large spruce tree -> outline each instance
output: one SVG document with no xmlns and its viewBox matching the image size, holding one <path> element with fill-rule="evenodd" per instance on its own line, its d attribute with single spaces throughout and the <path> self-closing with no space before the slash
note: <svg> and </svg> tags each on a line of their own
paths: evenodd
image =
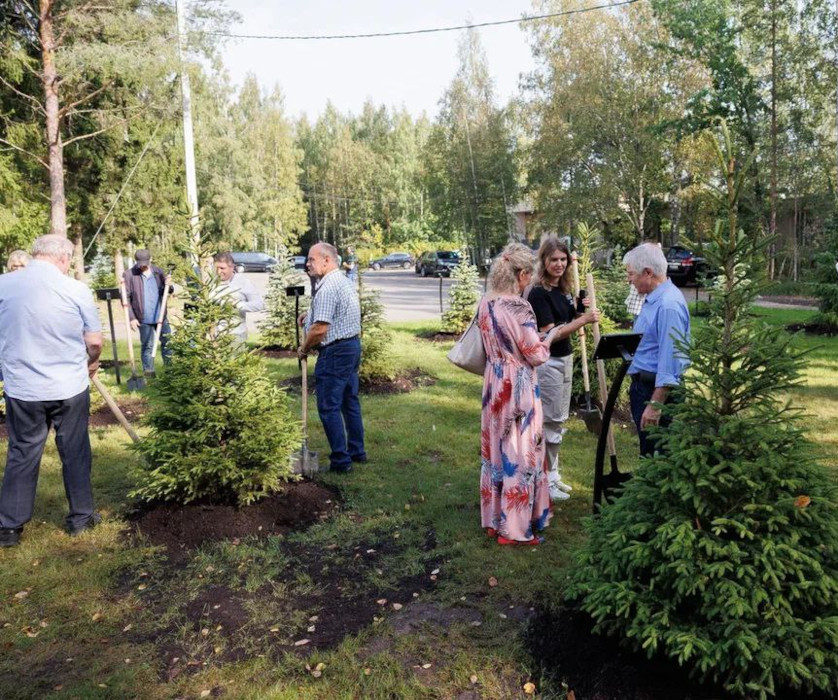
<svg viewBox="0 0 838 700">
<path fill-rule="evenodd" d="M 744 177 L 736 172 L 731 139 L 724 127 L 722 145 L 713 139 L 725 186 L 723 193 L 728 221 L 717 226 L 710 255 L 722 270 L 709 321 L 696 329 L 689 351 L 692 364 L 684 383 L 681 402 L 665 406 L 674 423 L 658 435 L 661 452 L 643 461 L 620 498 L 589 522 L 590 535 L 569 593 L 594 618 L 596 631 L 620 636 L 636 649 L 671 656 L 701 679 L 718 682 L 734 696 L 766 698 L 784 687 L 833 691 L 838 689 L 838 516 L 835 487 L 815 459 L 803 429 L 801 411 L 790 404 L 785 394 L 798 380 L 802 359 L 785 337 L 750 313 L 764 266 L 753 238 L 738 228 L 736 212 Z"/>
</svg>

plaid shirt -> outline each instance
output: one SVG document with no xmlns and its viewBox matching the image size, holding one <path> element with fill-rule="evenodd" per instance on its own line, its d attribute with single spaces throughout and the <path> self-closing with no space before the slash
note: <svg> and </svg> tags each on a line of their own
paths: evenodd
<svg viewBox="0 0 838 700">
<path fill-rule="evenodd" d="M 329 328 L 321 344 L 326 345 L 341 339 L 351 338 L 359 335 L 361 327 L 360 304 L 354 285 L 340 270 L 335 269 L 324 276 L 321 280 L 306 319 L 305 330 L 307 334 L 313 322 L 329 323 Z"/>
<path fill-rule="evenodd" d="M 635 317 L 639 315 L 643 307 L 646 296 L 639 293 L 632 283 L 630 285 L 629 294 L 625 300 L 625 304 L 629 313 Z"/>
</svg>

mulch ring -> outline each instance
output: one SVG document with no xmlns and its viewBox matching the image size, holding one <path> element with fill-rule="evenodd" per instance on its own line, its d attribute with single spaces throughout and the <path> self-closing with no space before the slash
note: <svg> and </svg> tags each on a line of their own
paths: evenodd
<svg viewBox="0 0 838 700">
<path fill-rule="evenodd" d="M 290 349 L 275 345 L 271 345 L 263 347 L 258 350 L 258 354 L 271 359 L 280 359 L 295 358 L 297 357 L 297 353 L 295 349 Z"/>
<path fill-rule="evenodd" d="M 442 343 L 449 342 L 453 342 L 459 339 L 462 334 L 461 333 L 457 333 L 438 331 L 424 331 L 417 334 L 419 338 L 433 342 Z"/>
<path fill-rule="evenodd" d="M 787 331 L 794 333 L 802 331 L 808 334 L 824 336 L 833 336 L 838 335 L 838 328 L 827 324 L 805 323 L 797 323 L 786 326 Z"/>
<path fill-rule="evenodd" d="M 189 551 L 205 543 L 223 540 L 234 540 L 251 536 L 262 539 L 272 535 L 284 534 L 295 529 L 301 529 L 333 515 L 339 506 L 339 497 L 334 490 L 310 481 L 300 481 L 287 484 L 282 492 L 264 498 L 246 507 L 193 503 L 185 505 L 163 504 L 141 509 L 128 517 L 138 533 L 152 544 L 166 546 L 170 561 L 179 561 L 189 556 Z"/>
<path fill-rule="evenodd" d="M 592 634 L 592 619 L 580 610 L 573 608 L 564 608 L 554 613 L 539 612 L 531 619 L 524 637 L 526 647 L 540 671 L 541 677 L 557 689 L 564 684 L 579 698 L 590 700 L 671 700 L 675 698 L 687 698 L 691 700 L 716 700 L 729 696 L 718 686 L 690 681 L 687 670 L 675 661 L 659 656 L 651 658 L 622 647 L 616 638 Z M 828 700 L 828 696 L 822 693 L 807 695 L 792 691 L 782 691 L 776 696 L 790 700 Z"/>
<path fill-rule="evenodd" d="M 147 411 L 147 400 L 143 397 L 133 396 L 119 398 L 116 402 L 130 423 L 136 423 Z M 119 423 L 108 407 L 105 404 L 91 414 L 89 420 L 89 428 L 95 428 L 109 427 Z M 6 417 L 4 412 L 0 412 L 0 439 L 8 439 L 8 433 L 5 425 Z"/>
<path fill-rule="evenodd" d="M 391 380 L 387 379 L 362 380 L 360 384 L 360 393 L 371 395 L 386 395 L 408 393 L 416 389 L 434 385 L 438 379 L 418 368 L 414 368 L 401 373 Z M 301 395 L 301 377 L 295 376 L 281 381 L 279 385 L 287 390 L 290 395 Z M 308 392 L 311 396 L 315 393 L 316 383 L 313 375 L 308 376 Z"/>
</svg>

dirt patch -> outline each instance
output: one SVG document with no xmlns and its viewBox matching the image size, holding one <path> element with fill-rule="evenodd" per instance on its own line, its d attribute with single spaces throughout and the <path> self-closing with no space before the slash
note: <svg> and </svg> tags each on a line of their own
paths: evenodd
<svg viewBox="0 0 838 700">
<path fill-rule="evenodd" d="M 758 298 L 759 301 L 764 302 L 789 305 L 809 307 L 816 306 L 818 305 L 818 299 L 804 296 L 782 295 L 760 295 Z"/>
<path fill-rule="evenodd" d="M 284 348 L 280 346 L 272 345 L 270 346 L 266 346 L 258 350 L 258 354 L 271 359 L 279 359 L 296 358 L 297 354 L 295 349 Z"/>
<path fill-rule="evenodd" d="M 687 671 L 676 662 L 658 657 L 650 659 L 621 647 L 616 639 L 592 634 L 592 621 L 588 615 L 572 608 L 565 608 L 554 613 L 539 613 L 531 620 L 524 637 L 527 648 L 540 670 L 542 678 L 557 689 L 565 682 L 578 698 L 588 700 L 671 700 L 675 698 L 688 698 L 692 700 L 711 700 L 728 697 L 721 688 L 689 681 Z M 778 692 L 777 696 L 791 700 L 829 700 L 825 694 L 804 695 L 791 692 Z"/>
<path fill-rule="evenodd" d="M 433 342 L 440 343 L 453 342 L 459 339 L 462 333 L 456 333 L 440 331 L 425 331 L 417 334 L 419 338 Z"/>
<path fill-rule="evenodd" d="M 393 380 L 385 379 L 368 380 L 360 382 L 360 393 L 370 395 L 385 395 L 407 393 L 419 388 L 434 385 L 437 379 L 417 367 L 397 375 Z M 292 377 L 281 381 L 279 385 L 292 395 L 299 396 L 301 392 L 302 377 Z M 309 395 L 315 395 L 316 384 L 313 376 L 308 377 L 308 389 Z"/>
<path fill-rule="evenodd" d="M 808 334 L 822 336 L 833 336 L 838 335 L 838 328 L 827 324 L 805 323 L 797 323 L 786 326 L 787 331 L 794 333 L 802 331 Z"/>
<path fill-rule="evenodd" d="M 334 491 L 313 482 L 301 481 L 287 484 L 283 492 L 265 498 L 254 504 L 242 508 L 226 505 L 192 504 L 185 505 L 165 504 L 140 511 L 131 518 L 138 533 L 153 544 L 166 546 L 170 558 L 179 559 L 187 555 L 188 551 L 208 542 L 252 536 L 259 538 L 286 533 L 293 529 L 299 529 L 332 515 L 338 507 L 338 498 Z"/>
</svg>

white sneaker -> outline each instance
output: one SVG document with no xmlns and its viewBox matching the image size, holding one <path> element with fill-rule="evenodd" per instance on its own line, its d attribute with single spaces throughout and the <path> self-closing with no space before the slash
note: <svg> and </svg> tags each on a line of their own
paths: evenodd
<svg viewBox="0 0 838 700">
<path fill-rule="evenodd" d="M 557 483 L 550 483 L 549 488 L 550 498 L 552 502 L 564 501 L 570 498 L 570 495 L 564 491 L 560 489 Z"/>
<path fill-rule="evenodd" d="M 571 485 L 567 484 L 560 479 L 555 482 L 555 487 L 556 486 L 563 491 L 568 493 L 572 491 L 573 489 Z"/>
</svg>

